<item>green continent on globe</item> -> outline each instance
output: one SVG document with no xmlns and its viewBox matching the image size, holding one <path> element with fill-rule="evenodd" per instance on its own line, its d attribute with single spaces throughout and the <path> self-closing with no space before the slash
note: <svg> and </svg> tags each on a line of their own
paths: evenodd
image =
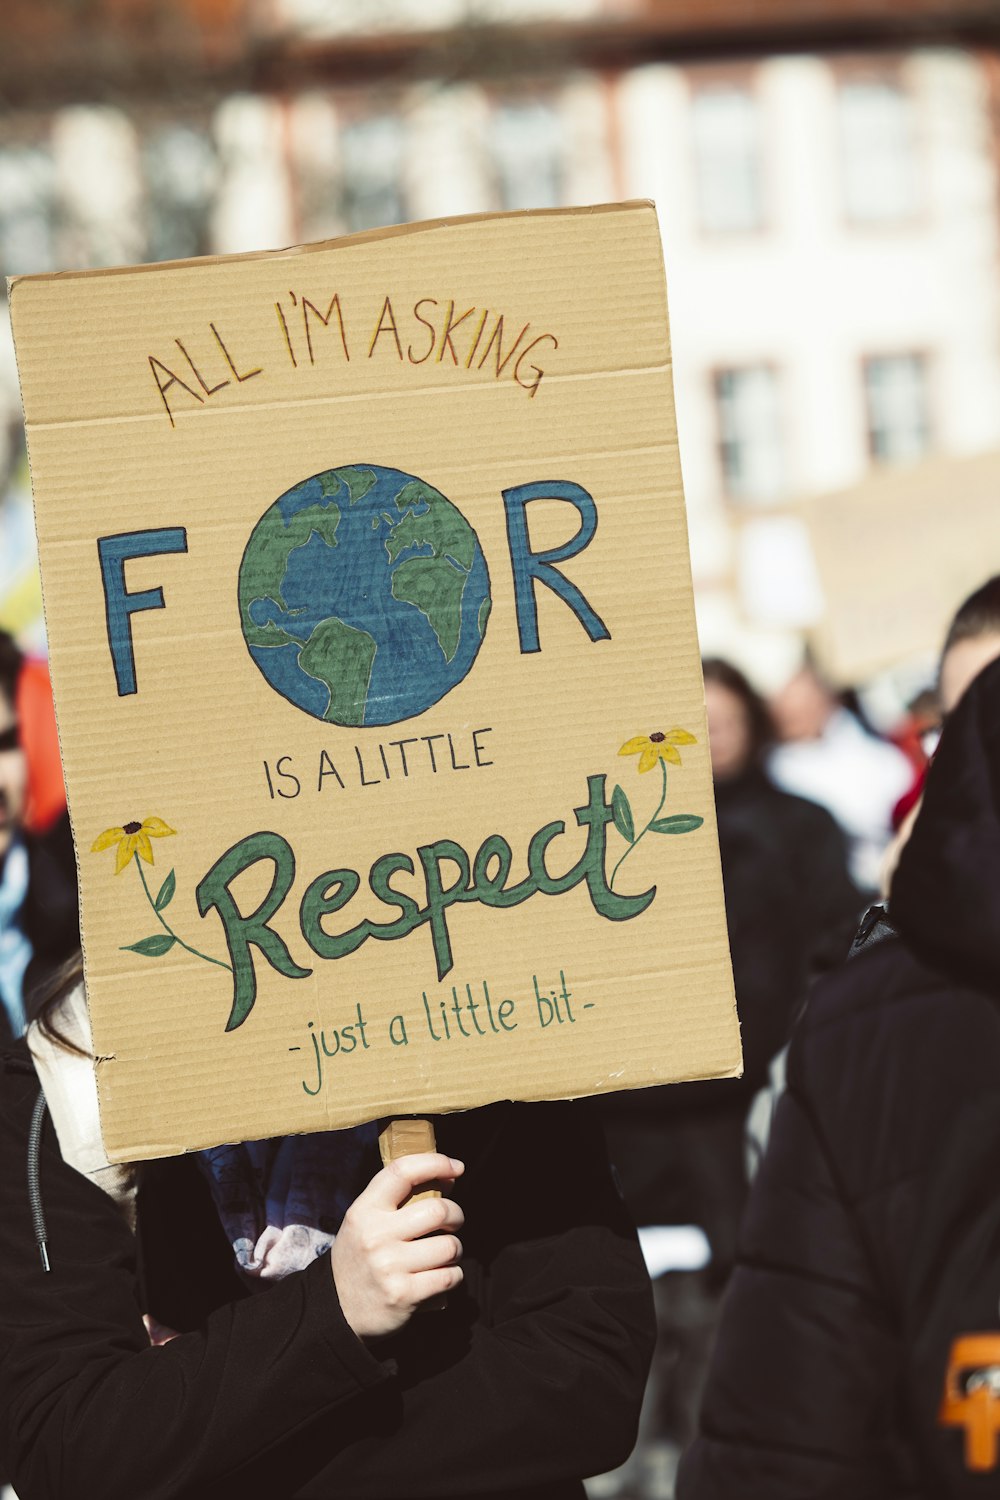
<svg viewBox="0 0 1000 1500">
<path fill-rule="evenodd" d="M 449 664 L 458 650 L 462 624 L 461 601 L 469 575 L 445 558 L 416 557 L 401 564 L 393 571 L 391 589 L 395 599 L 412 605 L 426 617 Z"/>
<path fill-rule="evenodd" d="M 260 627 L 250 617 L 250 607 L 254 602 L 270 600 L 294 621 L 294 612 L 288 611 L 282 588 L 291 553 L 308 542 L 314 532 L 329 546 L 337 547 L 336 534 L 341 518 L 339 509 L 332 497 L 324 504 L 310 506 L 292 515 L 287 523 L 276 513 L 267 515 L 267 524 L 256 529 L 241 565 L 239 581 L 239 600 L 244 637 L 250 646 L 271 647 L 291 644 L 295 638 L 272 621 Z"/>
<path fill-rule="evenodd" d="M 321 682 L 330 690 L 330 702 L 323 716 L 325 720 L 346 726 L 361 726 L 377 647 L 376 642 L 367 632 L 351 626 L 334 617 L 329 617 L 316 626 L 299 655 L 299 664 L 305 673 Z"/>
<path fill-rule="evenodd" d="M 346 487 L 349 494 L 349 505 L 354 506 L 377 484 L 377 477 L 371 469 L 354 467 L 345 467 L 337 470 L 328 471 L 320 476 L 320 484 L 324 495 L 337 495 L 340 489 Z"/>
<path fill-rule="evenodd" d="M 477 542 L 475 533 L 460 512 L 431 487 L 418 480 L 407 483 L 395 497 L 396 508 L 404 513 L 385 542 L 391 564 L 408 546 L 429 545 L 435 557 L 451 556 L 467 573 L 473 564 Z M 414 514 L 412 507 L 426 502 L 428 509 L 422 514 Z"/>
</svg>

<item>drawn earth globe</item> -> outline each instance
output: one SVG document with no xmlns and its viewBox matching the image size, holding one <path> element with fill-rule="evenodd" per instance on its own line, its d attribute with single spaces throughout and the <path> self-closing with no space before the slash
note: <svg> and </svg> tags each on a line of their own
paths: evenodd
<svg viewBox="0 0 1000 1500">
<path fill-rule="evenodd" d="M 461 512 L 431 484 L 398 470 L 367 463 L 329 469 L 294 485 L 270 505 L 251 532 L 240 567 L 238 592 L 242 631 L 252 659 L 270 685 L 288 701 L 318 719 L 344 726 L 387 726 L 419 715 L 437 703 L 467 675 L 479 653 L 491 607 L 490 578 L 478 537 Z"/>
</svg>

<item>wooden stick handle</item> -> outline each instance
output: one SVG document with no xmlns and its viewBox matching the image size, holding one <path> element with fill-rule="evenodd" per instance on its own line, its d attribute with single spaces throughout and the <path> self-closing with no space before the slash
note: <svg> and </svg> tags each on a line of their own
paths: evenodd
<svg viewBox="0 0 1000 1500">
<path fill-rule="evenodd" d="M 379 1134 L 379 1148 L 383 1166 L 402 1156 L 437 1150 L 433 1124 L 430 1120 L 415 1118 L 390 1119 Z M 433 1184 L 429 1184 L 421 1190 L 412 1194 L 408 1202 L 441 1197 L 440 1188 Z M 444 1311 L 447 1303 L 446 1294 L 425 1302 L 420 1310 L 432 1312 Z"/>
<path fill-rule="evenodd" d="M 407 1117 L 388 1120 L 379 1137 L 379 1148 L 383 1166 L 398 1158 L 406 1155 L 436 1151 L 436 1142 L 433 1124 L 431 1120 Z M 410 1202 L 441 1196 L 440 1188 L 430 1184 L 411 1196 Z"/>
</svg>

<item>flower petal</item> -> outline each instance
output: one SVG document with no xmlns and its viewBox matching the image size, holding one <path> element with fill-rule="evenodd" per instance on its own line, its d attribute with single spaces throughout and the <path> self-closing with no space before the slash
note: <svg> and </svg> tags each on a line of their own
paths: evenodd
<svg viewBox="0 0 1000 1500">
<path fill-rule="evenodd" d="M 132 856 L 135 851 L 135 845 L 136 835 L 124 835 L 118 845 L 115 871 L 116 875 L 121 872 L 131 860 Z"/>
<path fill-rule="evenodd" d="M 636 736 L 626 742 L 617 753 L 621 756 L 638 754 L 643 751 L 648 747 L 650 742 L 647 736 Z"/>
<path fill-rule="evenodd" d="M 644 773 L 653 769 L 657 763 L 659 758 L 660 747 L 648 742 L 642 753 L 638 767 L 639 772 Z"/>
<path fill-rule="evenodd" d="M 123 827 L 112 827 L 102 832 L 91 846 L 91 852 L 99 852 L 127 837 Z"/>
<path fill-rule="evenodd" d="M 682 728 L 675 727 L 668 732 L 665 737 L 667 742 L 674 745 L 690 745 L 698 743 L 696 737 L 686 730 Z"/>
<path fill-rule="evenodd" d="M 659 748 L 660 755 L 669 762 L 678 766 L 682 764 L 680 753 L 673 744 L 664 742 Z"/>
<path fill-rule="evenodd" d="M 144 818 L 141 827 L 142 834 L 154 837 L 161 837 L 176 834 L 174 830 L 159 817 Z"/>
<path fill-rule="evenodd" d="M 141 830 L 132 837 L 134 837 L 136 853 L 146 862 L 152 865 L 154 863 L 151 844 L 147 833 Z"/>
</svg>

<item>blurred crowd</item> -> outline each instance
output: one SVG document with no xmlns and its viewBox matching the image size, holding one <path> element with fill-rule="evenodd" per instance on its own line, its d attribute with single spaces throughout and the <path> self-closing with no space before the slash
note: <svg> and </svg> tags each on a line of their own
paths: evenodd
<svg viewBox="0 0 1000 1500">
<path fill-rule="evenodd" d="M 693 1444 L 679 1496 L 817 1494 L 817 1466 L 829 1462 L 839 1485 L 828 1493 L 861 1494 L 871 1476 L 859 1466 L 856 1490 L 840 1468 L 856 1458 L 857 1442 L 817 1432 L 804 1403 L 805 1428 L 792 1426 L 801 1453 L 784 1465 L 768 1452 L 768 1430 L 785 1429 L 781 1443 L 789 1443 L 787 1405 L 798 1381 L 838 1385 L 824 1368 L 840 1360 L 851 1330 L 826 1326 L 828 1348 L 821 1354 L 817 1310 L 801 1307 L 800 1280 L 820 1273 L 795 1266 L 800 1239 L 807 1260 L 835 1229 L 831 1212 L 817 1205 L 824 1186 L 816 1164 L 788 1163 L 770 1138 L 778 1103 L 787 1092 L 788 1038 L 803 1031 L 811 992 L 823 975 L 852 995 L 850 957 L 896 933 L 896 874 L 922 810 L 927 775 L 944 724 L 982 673 L 990 687 L 980 689 L 993 735 L 1000 710 L 1000 675 L 983 671 L 1000 655 L 1000 577 L 991 578 L 960 606 L 943 641 L 937 680 L 919 692 L 889 738 L 867 725 L 853 693 L 835 693 L 808 662 L 768 704 L 728 662 L 705 661 L 705 688 L 733 969 L 743 1038 L 745 1072 L 742 1080 L 677 1086 L 609 1097 L 606 1112 L 612 1155 L 643 1238 L 656 1292 L 660 1337 L 647 1396 L 640 1444 L 624 1469 L 591 1484 L 591 1495 L 670 1500 L 682 1452 Z M 927 839 L 917 917 L 920 935 L 947 926 L 949 876 L 973 889 L 993 832 L 990 786 L 977 805 L 957 780 L 971 770 L 954 754 L 950 779 L 937 771 L 934 837 L 950 836 L 954 847 Z M 993 938 L 992 905 L 984 903 L 955 935 L 955 948 Z M 872 1112 L 858 1058 L 835 1080 L 843 1097 Z M 824 1275 L 847 1279 L 847 1249 L 833 1241 Z M 824 1076 L 836 1068 L 823 1031 L 810 1038 Z M 979 765 L 996 749 L 984 731 L 964 753 Z M 915 1138 L 927 1136 L 929 1116 L 918 1104 L 906 1123 Z M 768 1354 L 770 1338 L 788 1345 L 777 1379 Z M 979 1177 L 969 1187 L 974 1203 L 989 1202 L 989 1183 Z M 923 1056 L 921 1088 L 934 1089 L 934 1058 Z M 873 1154 L 890 1149 L 875 1130 L 861 1145 Z M 747 1200 L 762 1160 L 766 1182 Z M 945 939 L 943 971 L 954 969 L 954 955 Z M 882 1049 L 897 1064 L 898 1036 Z M 903 913 L 908 924 L 913 898 L 907 889 Z M 782 1149 L 795 1135 L 786 1118 Z M 892 1084 L 872 1079 L 871 1095 Z M 703 1242 L 692 1256 L 692 1230 Z M 965 1080 L 953 1079 L 957 1103 Z M 886 1444 L 900 1439 L 887 1424 Z"/>
<path fill-rule="evenodd" d="M 889 737 L 881 736 L 865 721 L 854 694 L 835 691 L 809 661 L 768 701 L 734 665 L 716 658 L 704 661 L 705 694 L 735 988 L 742 1029 L 745 1073 L 739 1080 L 684 1084 L 608 1096 L 604 1107 L 611 1156 L 642 1238 L 656 1293 L 659 1339 L 637 1450 L 623 1470 L 591 1482 L 591 1494 L 647 1500 L 673 1496 L 678 1460 L 697 1434 L 699 1413 L 728 1286 L 744 1252 L 741 1232 L 752 1178 L 766 1149 L 775 1102 L 785 1091 L 785 1048 L 819 977 L 841 970 L 858 932 L 878 931 L 903 846 L 918 820 L 927 773 L 943 720 L 953 713 L 971 681 L 1000 653 L 1000 577 L 989 581 L 958 610 L 943 648 L 937 681 L 923 687 Z M 46 664 L 0 632 L 0 1028 L 8 1038 L 21 1034 L 45 983 L 77 947 L 76 876 Z M 688 1494 L 732 1493 L 698 1484 Z"/>
</svg>

